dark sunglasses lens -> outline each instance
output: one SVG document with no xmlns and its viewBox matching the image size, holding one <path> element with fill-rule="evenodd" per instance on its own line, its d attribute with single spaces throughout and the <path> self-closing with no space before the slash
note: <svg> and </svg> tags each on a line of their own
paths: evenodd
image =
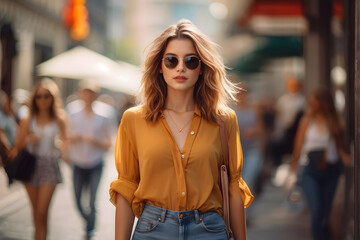
<svg viewBox="0 0 360 240">
<path fill-rule="evenodd" d="M 192 70 L 196 69 L 199 65 L 199 59 L 197 57 L 191 56 L 193 57 L 189 57 L 185 58 L 184 62 L 187 68 Z"/>
<path fill-rule="evenodd" d="M 178 63 L 178 59 L 177 58 L 172 56 L 167 56 L 169 57 L 164 58 L 164 63 L 167 68 L 172 69 L 176 67 Z"/>
<path fill-rule="evenodd" d="M 46 95 L 36 95 L 35 98 L 38 99 L 43 99 L 41 98 L 45 99 L 48 99 L 52 96 L 48 94 L 44 94 Z"/>
</svg>

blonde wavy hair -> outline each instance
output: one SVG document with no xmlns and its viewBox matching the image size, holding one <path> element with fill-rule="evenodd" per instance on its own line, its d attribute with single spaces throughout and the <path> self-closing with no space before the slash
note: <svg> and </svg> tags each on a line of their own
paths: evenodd
<svg viewBox="0 0 360 240">
<path fill-rule="evenodd" d="M 29 98 L 29 112 L 30 116 L 34 116 L 38 114 L 39 110 L 39 109 L 36 104 L 36 95 L 39 89 L 42 88 L 48 90 L 52 98 L 52 102 L 51 106 L 49 110 L 50 112 L 50 116 L 55 119 L 57 119 L 61 118 L 65 114 L 62 106 L 62 102 L 61 98 L 60 91 L 56 83 L 52 80 L 48 78 L 41 78 L 34 87 Z"/>
<path fill-rule="evenodd" d="M 180 20 L 178 23 L 170 26 L 161 33 L 149 46 L 149 50 L 144 65 L 144 72 L 141 83 L 142 87 L 142 103 L 146 108 L 146 119 L 152 121 L 156 121 L 165 106 L 167 91 L 167 86 L 160 71 L 163 56 L 166 48 L 170 40 L 175 39 L 190 39 L 194 45 L 198 55 L 201 60 L 201 66 L 203 74 L 199 76 L 199 78 L 195 85 L 194 92 L 194 97 L 195 103 L 198 107 L 203 117 L 207 120 L 213 122 L 218 122 L 220 117 L 229 114 L 228 101 L 232 100 L 236 101 L 235 95 L 241 89 L 236 85 L 228 80 L 226 73 L 226 68 L 221 57 L 218 49 L 218 45 L 214 43 L 205 35 L 189 20 Z"/>
</svg>

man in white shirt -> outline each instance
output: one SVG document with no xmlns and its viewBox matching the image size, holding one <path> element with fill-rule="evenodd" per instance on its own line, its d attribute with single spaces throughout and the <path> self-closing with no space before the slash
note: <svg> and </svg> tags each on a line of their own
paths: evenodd
<svg viewBox="0 0 360 240">
<path fill-rule="evenodd" d="M 282 162 L 282 158 L 284 154 L 291 154 L 292 152 L 294 140 L 298 124 L 301 116 L 305 108 L 306 103 L 306 99 L 304 95 L 300 92 L 300 84 L 295 78 L 291 78 L 286 82 L 287 92 L 279 98 L 276 104 L 275 108 L 276 112 L 275 119 L 275 127 L 271 145 L 270 146 L 271 155 L 273 159 L 275 166 L 279 166 Z"/>
<path fill-rule="evenodd" d="M 96 209 L 95 205 L 97 189 L 101 178 L 103 166 L 104 155 L 108 149 L 112 146 L 112 138 L 114 126 L 110 120 L 94 111 L 93 102 L 97 99 L 100 88 L 94 80 L 87 80 L 80 83 L 78 95 L 82 102 L 77 109 L 72 109 L 69 115 L 69 158 L 73 166 L 73 180 L 76 203 L 81 215 L 84 219 L 86 223 L 86 239 L 91 239 L 94 234 L 96 218 Z M 85 190 L 89 190 L 89 209 L 83 206 L 82 194 Z"/>
</svg>

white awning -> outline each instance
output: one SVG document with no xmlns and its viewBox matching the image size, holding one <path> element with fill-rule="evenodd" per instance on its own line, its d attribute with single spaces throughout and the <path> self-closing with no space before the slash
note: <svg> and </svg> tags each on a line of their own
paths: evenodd
<svg viewBox="0 0 360 240">
<path fill-rule="evenodd" d="M 56 56 L 49 60 L 38 65 L 36 71 L 37 76 L 43 76 L 64 78 L 81 80 L 91 78 L 97 80 L 100 86 L 111 90 L 125 93 L 131 95 L 137 95 L 140 87 L 140 83 L 142 75 L 139 70 L 139 68 L 131 64 L 123 62 L 117 62 L 84 47 L 79 46 Z"/>
</svg>

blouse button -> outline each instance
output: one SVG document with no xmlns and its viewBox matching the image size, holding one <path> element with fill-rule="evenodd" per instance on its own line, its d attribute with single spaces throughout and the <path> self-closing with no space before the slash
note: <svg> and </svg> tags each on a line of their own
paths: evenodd
<svg viewBox="0 0 360 240">
<path fill-rule="evenodd" d="M 183 154 L 181 154 L 181 158 L 184 159 L 185 157 L 185 155 Z"/>
<path fill-rule="evenodd" d="M 190 134 L 193 135 L 196 133 L 193 131 L 191 131 Z"/>
<path fill-rule="evenodd" d="M 182 196 L 184 197 L 185 196 L 185 192 L 182 192 Z"/>
</svg>

